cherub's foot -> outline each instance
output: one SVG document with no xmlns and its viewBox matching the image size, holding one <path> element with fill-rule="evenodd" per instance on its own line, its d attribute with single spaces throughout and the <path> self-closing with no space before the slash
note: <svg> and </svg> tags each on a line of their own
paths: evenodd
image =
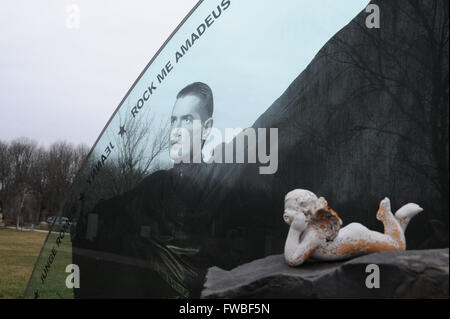
<svg viewBox="0 0 450 319">
<path fill-rule="evenodd" d="M 398 247 L 399 250 L 405 250 L 406 244 L 403 230 L 399 222 L 392 213 L 391 210 L 390 200 L 387 197 L 380 202 L 380 206 L 377 215 L 377 219 L 381 221 L 384 225 L 384 234 L 392 238 Z"/>
<path fill-rule="evenodd" d="M 391 211 L 391 207 L 389 198 L 385 197 L 387 198 L 383 199 L 380 203 L 380 206 L 376 216 L 378 220 L 382 221 L 383 223 L 389 218 L 394 218 L 394 217 Z"/>
<path fill-rule="evenodd" d="M 408 203 L 397 210 L 396 214 L 395 212 L 395 217 L 400 224 L 401 228 L 402 228 L 403 232 L 405 232 L 409 222 L 414 216 L 423 211 L 423 210 L 419 205 L 412 203 Z"/>
</svg>

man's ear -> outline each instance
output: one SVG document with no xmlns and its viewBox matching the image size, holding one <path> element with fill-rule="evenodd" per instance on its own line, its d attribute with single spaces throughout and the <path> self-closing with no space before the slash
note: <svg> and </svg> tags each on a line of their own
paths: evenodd
<svg viewBox="0 0 450 319">
<path fill-rule="evenodd" d="M 202 140 L 206 140 L 210 133 L 213 125 L 213 120 L 211 116 L 210 118 L 206 120 L 203 124 Z"/>
</svg>

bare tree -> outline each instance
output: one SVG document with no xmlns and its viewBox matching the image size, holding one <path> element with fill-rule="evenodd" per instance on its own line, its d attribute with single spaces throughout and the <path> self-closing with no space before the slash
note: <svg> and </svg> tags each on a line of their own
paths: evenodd
<svg viewBox="0 0 450 319">
<path fill-rule="evenodd" d="M 70 144 L 63 142 L 54 143 L 48 150 L 42 147 L 38 147 L 36 142 L 25 138 L 15 140 L 8 144 L 0 141 L 0 201 L 4 215 L 10 221 L 14 220 L 17 227 L 25 221 L 30 222 L 39 222 L 42 218 L 41 212 L 45 209 L 55 214 L 59 212 L 63 201 L 83 160 L 86 156 L 88 149 L 84 144 L 74 147 Z"/>
<path fill-rule="evenodd" d="M 5 142 L 0 141 L 0 210 L 2 210 L 6 204 L 6 200 L 8 196 L 8 189 L 10 178 L 10 166 L 8 144 L 4 143 Z"/>
<path fill-rule="evenodd" d="M 25 218 L 24 214 L 28 213 L 29 220 L 34 220 L 34 217 L 36 210 L 30 210 L 30 202 L 33 202 L 34 198 L 33 195 L 34 192 L 26 186 L 22 188 L 21 192 L 14 196 L 10 206 L 11 215 L 15 218 L 15 225 L 17 230 L 23 226 Z"/>
<path fill-rule="evenodd" d="M 330 114 L 338 111 L 340 118 L 349 109 L 341 106 L 359 104 L 358 108 L 352 108 L 353 113 L 348 115 L 355 121 L 349 120 L 345 129 L 349 136 L 353 135 L 377 136 L 379 141 L 386 141 L 387 145 L 372 145 L 374 155 L 387 154 L 386 147 L 395 146 L 385 158 L 378 156 L 378 160 L 383 162 L 386 168 L 392 167 L 391 160 L 396 161 L 395 170 L 387 170 L 401 179 L 392 178 L 390 188 L 402 187 L 404 193 L 420 192 L 421 196 L 429 198 L 427 220 L 431 224 L 439 223 L 444 231 L 433 230 L 432 233 L 446 233 L 448 244 L 449 180 L 449 61 L 448 51 L 449 37 L 449 2 L 441 0 L 428 1 L 412 0 L 380 1 L 382 16 L 380 29 L 367 29 L 363 15 L 352 21 L 346 33 L 337 34 L 330 42 L 329 50 L 322 50 L 319 55 L 324 60 L 338 65 L 341 71 L 336 78 L 358 79 L 358 84 L 348 91 L 342 104 L 329 107 Z M 340 132 L 334 136 L 343 137 L 344 133 Z M 329 129 L 328 133 L 332 134 L 337 132 Z M 328 136 L 325 140 L 333 139 Z"/>
<path fill-rule="evenodd" d="M 58 213 L 70 187 L 79 169 L 80 164 L 86 155 L 88 149 L 84 146 L 80 146 L 76 149 L 72 145 L 65 142 L 58 142 L 51 145 L 43 161 L 43 165 L 42 192 L 46 208 L 51 212 Z"/>
<path fill-rule="evenodd" d="M 399 35 L 383 32 L 383 28 L 378 30 L 368 29 L 362 20 L 353 20 L 353 24 L 364 40 L 356 45 L 339 36 L 334 37 L 332 42 L 336 51 L 326 57 L 348 66 L 348 70 L 363 76 L 365 80 L 360 87 L 354 89 L 348 99 L 353 100 L 375 93 L 385 96 L 395 108 L 390 110 L 399 116 L 391 116 L 390 123 L 387 119 L 382 123 L 376 120 L 371 124 L 364 124 L 353 129 L 358 130 L 374 131 L 401 139 L 407 146 L 405 151 L 410 153 L 412 149 L 421 154 L 416 156 L 402 156 L 402 160 L 417 174 L 428 180 L 441 195 L 443 199 L 447 198 L 449 190 L 448 141 L 449 102 L 448 43 L 449 39 L 448 2 L 439 0 L 426 2 L 422 1 L 409 0 L 398 3 L 384 3 L 390 6 L 383 11 L 403 16 L 399 21 L 404 21 L 402 41 L 398 40 Z M 402 131 L 399 123 L 403 121 L 411 123 L 416 127 L 413 132 Z M 408 35 L 408 27 L 419 31 Z M 366 55 L 370 50 L 371 56 Z"/>
<path fill-rule="evenodd" d="M 147 121 L 140 121 L 131 117 L 127 117 L 120 121 L 123 131 L 115 137 L 115 146 L 117 149 L 117 155 L 112 162 L 108 163 L 102 168 L 103 172 L 96 180 L 96 185 L 102 185 L 102 187 L 93 187 L 94 192 L 98 198 L 107 198 L 124 193 L 133 188 L 146 176 L 159 169 L 160 169 L 158 158 L 164 151 L 168 149 L 170 129 L 169 121 L 161 123 L 156 121 L 154 117 L 150 117 Z"/>
<path fill-rule="evenodd" d="M 29 181 L 29 176 L 31 172 L 34 153 L 37 147 L 37 143 L 31 140 L 24 138 L 22 138 L 12 141 L 6 152 L 6 159 L 10 164 L 6 167 L 10 171 L 6 174 L 8 179 L 4 182 L 7 189 L 5 203 L 7 210 L 6 211 L 11 220 L 13 217 L 16 221 L 16 227 L 18 227 L 21 219 L 25 200 L 29 193 L 30 188 Z"/>
</svg>

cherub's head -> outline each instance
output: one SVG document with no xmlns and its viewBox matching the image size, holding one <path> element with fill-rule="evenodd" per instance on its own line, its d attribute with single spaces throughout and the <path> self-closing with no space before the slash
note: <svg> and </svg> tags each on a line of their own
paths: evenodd
<svg viewBox="0 0 450 319">
<path fill-rule="evenodd" d="M 322 197 L 318 198 L 315 194 L 307 190 L 297 189 L 288 193 L 285 197 L 285 208 L 283 217 L 286 223 L 299 232 L 303 232 L 307 227 L 309 225 L 323 236 L 324 239 L 333 240 L 337 235 L 342 224 L 342 221 L 334 210 L 329 207 L 327 201 Z"/>
<path fill-rule="evenodd" d="M 292 226 L 300 232 L 304 231 L 306 227 L 310 221 L 313 215 L 320 209 L 328 205 L 326 201 L 323 197 L 318 198 L 315 194 L 307 190 L 301 189 L 297 189 L 288 193 L 285 197 L 285 208 L 283 217 L 286 223 Z"/>
</svg>

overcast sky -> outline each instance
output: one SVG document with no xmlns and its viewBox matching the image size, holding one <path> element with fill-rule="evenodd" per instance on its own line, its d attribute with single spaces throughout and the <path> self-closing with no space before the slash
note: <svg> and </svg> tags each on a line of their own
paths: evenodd
<svg viewBox="0 0 450 319">
<path fill-rule="evenodd" d="M 7 140 L 23 136 L 30 137 L 45 145 L 60 140 L 92 146 L 108 120 L 143 69 L 175 28 L 195 5 L 198 0 L 169 0 L 161 1 L 139 0 L 128 1 L 120 0 L 2 0 L 2 10 L 0 14 L 0 139 Z M 161 109 L 169 113 L 175 92 L 190 81 L 193 73 L 200 75 L 225 91 L 216 90 L 219 104 L 215 123 L 220 127 L 234 124 L 249 125 L 286 89 L 288 85 L 306 66 L 324 43 L 336 32 L 353 18 L 366 4 L 367 0 L 336 1 L 324 0 L 311 2 L 298 0 L 279 6 L 277 2 L 234 2 L 229 12 L 205 39 L 200 52 L 205 54 L 200 63 L 195 63 L 196 55 L 191 54 L 178 70 L 178 74 L 167 87 L 167 92 L 159 91 Z M 267 87 L 263 92 L 251 95 L 248 87 L 243 87 L 241 92 L 230 86 L 233 92 L 226 92 L 227 82 L 234 73 L 247 84 L 256 88 Z M 229 97 L 234 94 L 241 95 L 240 102 L 250 99 L 245 108 L 251 116 L 229 112 Z M 230 73 L 228 77 L 218 77 L 209 71 L 215 66 L 214 61 L 221 61 L 221 74 Z M 193 30 L 204 12 L 185 26 L 186 31 Z M 173 42 L 174 49 L 186 35 L 181 33 Z M 73 18 L 75 9 L 79 9 L 79 28 Z M 257 106 L 260 112 L 250 109 L 251 104 Z M 286 18 L 273 17 L 275 11 Z M 261 43 L 265 44 L 264 53 L 260 51 Z M 292 43 L 288 48 L 280 48 L 287 43 Z M 168 49 L 161 57 L 174 51 Z M 274 81 L 268 82 L 264 75 Z"/>
<path fill-rule="evenodd" d="M 0 139 L 9 141 L 14 138 L 24 136 L 33 138 L 46 146 L 59 139 L 74 143 L 85 143 L 91 146 L 114 111 L 134 81 L 167 38 L 197 2 L 196 0 L 168 0 L 160 1 L 138 0 L 128 1 L 116 0 L 2 0 L 0 18 Z M 80 28 L 68 28 L 66 21 L 71 27 L 75 21 L 67 18 L 73 11 L 69 4 L 77 4 L 80 11 Z"/>
</svg>

